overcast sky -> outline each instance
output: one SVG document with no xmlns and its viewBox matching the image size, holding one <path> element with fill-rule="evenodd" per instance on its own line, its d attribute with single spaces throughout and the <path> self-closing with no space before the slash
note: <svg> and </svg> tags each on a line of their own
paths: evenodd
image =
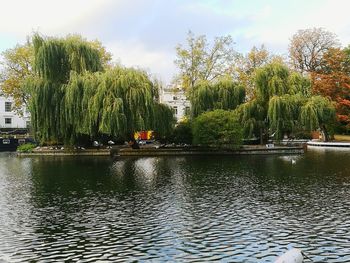
<svg viewBox="0 0 350 263">
<path fill-rule="evenodd" d="M 350 1 L 346 0 L 172 0 L 38 0 L 0 0 L 0 52 L 13 47 L 18 43 L 24 43 L 28 35 L 35 31 L 51 36 L 62 36 L 73 33 L 78 33 L 90 40 L 97 39 L 113 54 L 113 60 L 121 63 L 126 66 L 136 66 L 147 70 L 167 84 L 176 72 L 176 68 L 173 62 L 175 58 L 175 46 L 179 43 L 185 43 L 187 33 L 190 29 L 197 35 L 205 34 L 209 40 L 216 36 L 231 35 L 236 43 L 236 51 L 245 52 L 255 46 L 263 44 L 272 52 L 280 54 L 287 54 L 289 39 L 297 30 L 314 27 L 322 27 L 336 34 L 344 47 L 350 44 L 350 20 L 349 15 Z"/>
</svg>

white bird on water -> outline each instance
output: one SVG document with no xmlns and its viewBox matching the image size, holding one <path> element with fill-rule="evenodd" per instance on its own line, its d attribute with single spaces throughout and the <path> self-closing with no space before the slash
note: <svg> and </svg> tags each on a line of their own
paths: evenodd
<svg viewBox="0 0 350 263">
<path fill-rule="evenodd" d="M 288 251 L 276 259 L 275 263 L 302 263 L 304 259 L 303 255 L 301 250 L 295 248 Z"/>
</svg>

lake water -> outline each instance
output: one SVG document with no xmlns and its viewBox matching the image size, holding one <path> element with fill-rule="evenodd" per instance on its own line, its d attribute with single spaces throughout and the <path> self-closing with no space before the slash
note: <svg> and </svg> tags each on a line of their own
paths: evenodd
<svg viewBox="0 0 350 263">
<path fill-rule="evenodd" d="M 300 248 L 316 262 L 350 262 L 350 151 L 338 150 L 310 150 L 305 155 L 293 156 L 181 157 L 169 157 L 113 159 L 106 157 L 48 157 L 18 158 L 12 153 L 0 153 L 0 262 L 60 262 L 65 261 L 94 262 L 98 261 L 111 262 L 147 261 L 204 262 L 212 261 L 233 262 L 273 262 L 276 257 L 291 247 Z"/>
</svg>

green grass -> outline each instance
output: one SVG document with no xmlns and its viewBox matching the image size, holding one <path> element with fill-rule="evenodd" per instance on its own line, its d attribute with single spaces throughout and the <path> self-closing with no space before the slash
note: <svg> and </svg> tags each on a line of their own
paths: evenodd
<svg viewBox="0 0 350 263">
<path fill-rule="evenodd" d="M 350 135 L 334 135 L 334 139 L 337 141 L 350 141 Z"/>
<path fill-rule="evenodd" d="M 35 144 L 29 143 L 25 143 L 27 144 L 23 144 L 17 147 L 17 151 L 20 152 L 29 153 L 27 152 L 32 152 L 32 151 L 36 146 Z"/>
</svg>

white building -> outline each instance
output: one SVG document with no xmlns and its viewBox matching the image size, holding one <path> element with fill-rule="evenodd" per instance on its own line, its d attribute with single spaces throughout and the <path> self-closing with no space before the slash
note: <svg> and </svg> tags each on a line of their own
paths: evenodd
<svg viewBox="0 0 350 263">
<path fill-rule="evenodd" d="M 178 122 L 182 120 L 184 117 L 189 115 L 190 113 L 190 102 L 187 98 L 184 91 L 182 89 L 174 88 L 167 87 L 167 88 L 162 89 L 160 93 L 160 102 L 169 106 L 173 109 L 174 113 L 175 116 Z"/>
<path fill-rule="evenodd" d="M 20 116 L 17 112 L 12 110 L 13 105 L 14 103 L 12 99 L 13 98 L 8 97 L 0 96 L 0 129 L 2 130 L 19 129 L 24 129 L 29 128 L 30 124 L 30 114 L 28 110 L 24 107 L 23 110 L 23 116 Z"/>
</svg>

